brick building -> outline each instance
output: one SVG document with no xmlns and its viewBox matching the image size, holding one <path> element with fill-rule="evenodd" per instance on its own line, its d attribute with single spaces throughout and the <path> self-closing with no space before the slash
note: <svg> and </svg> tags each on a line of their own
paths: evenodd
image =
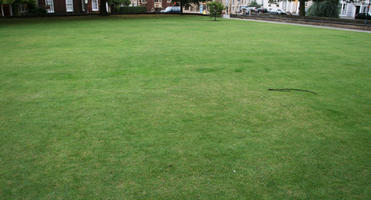
<svg viewBox="0 0 371 200">
<path fill-rule="evenodd" d="M 41 7 L 45 8 L 49 14 L 64 15 L 70 15 L 68 14 L 74 15 L 78 14 L 95 13 L 99 13 L 100 5 L 100 0 L 38 0 L 38 5 Z"/>
<path fill-rule="evenodd" d="M 132 1 L 132 5 L 145 6 L 147 8 L 147 12 L 153 12 L 162 10 L 169 6 L 171 6 L 175 4 L 171 2 L 173 1 L 171 0 L 136 0 L 138 1 L 134 0 Z"/>
<path fill-rule="evenodd" d="M 100 12 L 100 4 L 101 0 L 35 0 L 36 7 L 45 8 L 49 16 L 50 15 L 71 15 L 96 14 Z M 141 6 L 146 7 L 147 12 L 157 12 L 165 9 L 166 7 L 176 5 L 170 0 L 131 0 L 131 6 Z M 15 6 L 11 7 L 14 0 L 2 0 L 1 9 L 1 16 L 26 15 L 29 11 L 26 4 L 18 5 L 16 9 Z M 110 9 L 107 3 L 106 7 L 109 11 Z"/>
<path fill-rule="evenodd" d="M 100 13 L 100 0 L 34 0 L 37 7 L 45 8 L 49 15 L 74 15 L 89 14 Z M 1 6 L 1 16 L 14 16 L 14 8 L 12 8 L 13 0 L 4 0 Z M 17 6 L 17 14 L 21 15 L 28 12 L 27 4 L 22 4 Z"/>
</svg>

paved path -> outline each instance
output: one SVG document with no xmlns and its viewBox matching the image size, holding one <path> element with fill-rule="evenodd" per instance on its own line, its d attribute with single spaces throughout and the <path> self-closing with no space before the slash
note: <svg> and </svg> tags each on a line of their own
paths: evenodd
<svg viewBox="0 0 371 200">
<path fill-rule="evenodd" d="M 313 25 L 305 24 L 294 23 L 282 22 L 272 21 L 264 20 L 246 19 L 234 18 L 230 18 L 228 19 L 239 20 L 251 21 L 260 22 L 273 23 L 278 24 L 282 24 L 293 25 L 300 26 L 311 27 L 327 29 L 340 30 L 349 31 L 358 32 L 371 33 L 371 31 L 364 30 L 352 29 L 346 28 L 342 28 L 326 26 Z"/>
</svg>

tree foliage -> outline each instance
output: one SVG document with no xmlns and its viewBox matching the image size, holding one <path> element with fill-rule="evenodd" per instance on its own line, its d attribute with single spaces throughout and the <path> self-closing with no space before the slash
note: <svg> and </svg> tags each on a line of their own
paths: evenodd
<svg viewBox="0 0 371 200">
<path fill-rule="evenodd" d="M 33 0 L 9 0 L 5 1 L 1 1 L 7 3 L 8 3 L 12 5 L 13 12 L 15 15 L 19 15 L 22 13 L 19 13 L 19 7 L 23 4 L 27 5 L 28 12 L 27 15 L 34 16 L 41 16 L 46 14 L 47 13 L 45 9 L 41 7 L 36 6 L 36 2 Z"/>
<path fill-rule="evenodd" d="M 121 5 L 125 6 L 126 7 L 130 5 L 131 3 L 131 1 L 129 0 L 110 0 L 109 3 L 110 5 L 114 5 L 113 6 L 114 11 L 119 12 L 120 10 Z"/>
<path fill-rule="evenodd" d="M 333 17 L 338 18 L 339 16 L 339 4 L 338 0 L 326 0 L 324 1 L 315 1 L 312 6 L 308 9 L 308 13 L 307 14 L 308 16 L 327 17 Z"/>
<path fill-rule="evenodd" d="M 249 4 L 249 7 L 253 7 L 260 8 L 261 6 L 262 5 L 258 4 L 255 0 L 253 1 Z"/>
<path fill-rule="evenodd" d="M 322 9 L 326 7 L 326 12 L 325 10 L 327 16 L 330 12 L 331 9 L 334 13 L 339 12 L 339 8 L 334 6 L 335 5 L 330 5 L 330 3 L 333 3 L 337 5 L 338 7 L 339 1 L 340 0 L 313 0 L 314 4 L 321 4 L 321 2 L 330 1 L 326 3 L 321 5 Z M 306 16 L 305 3 L 306 2 L 311 0 L 298 0 L 299 2 L 299 15 L 302 16 Z M 269 2 L 276 2 L 281 0 L 269 0 Z M 366 0 L 360 0 L 361 2 Z M 311 14 L 310 14 L 310 16 L 315 16 Z M 295 1 L 293 0 L 287 0 L 290 1 Z M 324 11 L 320 11 L 323 12 L 325 12 Z"/>
<path fill-rule="evenodd" d="M 130 0 L 111 0 L 112 4 L 114 4 L 116 6 L 120 6 L 122 4 L 125 6 L 129 6 L 131 2 Z"/>
<path fill-rule="evenodd" d="M 224 9 L 224 7 L 222 3 L 218 2 L 209 2 L 207 3 L 209 12 L 211 17 L 214 17 L 214 21 L 216 21 L 216 17 L 221 16 L 222 12 Z"/>
</svg>

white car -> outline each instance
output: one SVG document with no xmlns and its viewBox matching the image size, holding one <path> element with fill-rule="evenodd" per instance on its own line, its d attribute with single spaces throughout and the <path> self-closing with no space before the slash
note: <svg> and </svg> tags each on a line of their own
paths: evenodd
<svg viewBox="0 0 371 200">
<path fill-rule="evenodd" d="M 279 15 L 287 15 L 287 13 L 281 9 L 279 8 L 268 8 L 268 12 L 272 14 Z"/>
<path fill-rule="evenodd" d="M 178 6 L 172 6 L 174 7 L 169 6 L 168 8 L 167 6 L 165 10 L 162 10 L 159 12 L 164 13 L 180 13 L 180 7 Z"/>
<path fill-rule="evenodd" d="M 239 12 L 243 13 L 254 12 L 256 9 L 256 7 L 249 7 L 243 6 L 241 7 Z"/>
</svg>

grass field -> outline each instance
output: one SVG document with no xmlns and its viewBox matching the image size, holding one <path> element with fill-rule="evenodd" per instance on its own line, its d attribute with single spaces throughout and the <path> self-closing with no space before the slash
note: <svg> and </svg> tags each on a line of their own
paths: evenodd
<svg viewBox="0 0 371 200">
<path fill-rule="evenodd" d="M 217 199 L 371 199 L 371 34 L 285 25 L 230 20 L 212 21 L 209 17 L 173 16 L 113 16 L 109 17 L 84 17 L 0 20 L 0 199 Z M 318 95 L 298 91 L 284 92 L 268 91 L 268 88 L 295 88 L 315 91 Z"/>
</svg>

